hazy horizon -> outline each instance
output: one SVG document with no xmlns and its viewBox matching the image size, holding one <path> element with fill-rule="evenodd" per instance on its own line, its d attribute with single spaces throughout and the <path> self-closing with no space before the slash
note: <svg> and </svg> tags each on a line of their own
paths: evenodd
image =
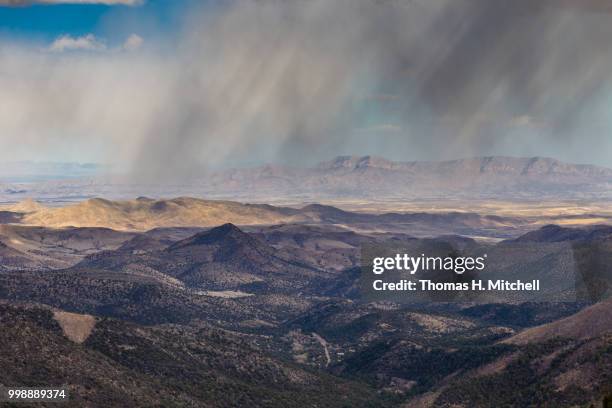
<svg viewBox="0 0 612 408">
<path fill-rule="evenodd" d="M 76 162 L 19 160 L 21 161 L 8 161 L 0 162 L 0 182 L 17 184 L 25 182 L 40 182 L 58 179 L 75 179 L 87 177 L 108 176 L 112 175 L 130 177 L 129 172 L 124 168 L 110 166 L 102 163 L 82 162 Z M 439 160 L 394 160 L 378 155 L 341 154 L 329 158 L 308 163 L 304 162 L 295 164 L 275 162 L 247 163 L 232 167 L 225 165 L 212 168 L 201 167 L 202 175 L 212 172 L 214 173 L 235 170 L 243 170 L 254 169 L 269 166 L 273 166 L 301 169 L 308 169 L 315 168 L 321 165 L 343 159 L 356 159 L 361 160 L 369 158 L 397 163 L 438 163 L 489 159 L 493 158 L 504 159 L 530 160 L 535 159 L 556 161 L 567 164 L 582 166 L 593 166 L 612 169 L 612 166 L 601 166 L 591 163 L 577 163 L 567 162 L 553 157 L 539 156 L 520 156 L 504 155 L 461 157 Z"/>
</svg>

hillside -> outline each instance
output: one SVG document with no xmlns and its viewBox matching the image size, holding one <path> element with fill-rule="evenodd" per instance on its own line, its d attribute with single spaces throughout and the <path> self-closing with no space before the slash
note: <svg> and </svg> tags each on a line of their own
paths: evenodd
<svg viewBox="0 0 612 408">
<path fill-rule="evenodd" d="M 105 228 L 76 228 L 70 227 L 59 229 L 52 229 L 41 227 L 14 225 L 0 225 L 0 269 L 24 269 L 28 270 L 39 269 L 56 269 L 65 268 L 73 265 L 89 254 L 104 250 L 116 249 L 126 241 L 132 238 L 133 234 L 120 232 Z"/>
<path fill-rule="evenodd" d="M 587 242 L 601 240 L 609 240 L 612 236 L 612 226 L 606 225 L 597 225 L 584 228 L 569 228 L 556 225 L 548 225 L 536 230 L 528 233 L 514 240 L 514 242 L 533 243 L 571 242 Z"/>
<path fill-rule="evenodd" d="M 65 227 L 69 226 L 82 227 L 105 227 L 120 230 L 145 230 L 163 226 L 179 227 L 184 226 L 210 226 L 219 225 L 220 219 L 242 225 L 261 224 L 271 224 L 283 222 L 296 222 L 304 220 L 297 216 L 295 212 L 288 209 L 220 201 L 210 201 L 191 198 L 178 198 L 167 200 L 156 200 L 141 198 L 135 200 L 125 201 L 112 201 L 101 199 L 92 199 L 73 205 L 56 208 L 48 207 L 25 213 L 21 223 L 25 224 L 52 227 Z"/>
<path fill-rule="evenodd" d="M 0 242 L 0 271 L 27 269 L 39 269 L 44 267 L 41 263 L 21 252 L 13 248 L 8 246 L 1 241 Z"/>
<path fill-rule="evenodd" d="M 602 336 L 602 335 L 612 333 L 612 319 L 609 318 L 612 311 L 612 300 L 609 299 L 582 310 L 576 314 L 560 320 L 528 329 L 508 339 L 504 340 L 504 343 L 513 344 L 541 343 L 558 337 L 578 340 Z"/>
<path fill-rule="evenodd" d="M 72 407 L 95 406 L 122 406 L 129 407 L 173 406 L 227 407 L 238 406 L 302 407 L 305 403 L 328 407 L 357 406 L 380 403 L 373 390 L 363 384 L 340 379 L 324 373 L 314 373 L 287 362 L 274 358 L 255 346 L 258 336 L 248 337 L 206 327 L 193 328 L 180 326 L 145 327 L 112 319 L 75 315 L 34 305 L 22 306 L 0 304 L 0 365 L 4 368 L 0 374 L 0 384 L 19 386 L 60 386 L 68 383 L 71 399 L 67 405 Z M 75 337 L 73 328 L 67 329 L 67 325 L 77 322 L 88 324 L 87 331 Z"/>
<path fill-rule="evenodd" d="M 298 208 L 256 204 L 246 204 L 229 201 L 207 200 L 183 197 L 171 199 L 154 199 L 140 198 L 135 200 L 115 201 L 97 198 L 63 206 L 46 207 L 42 205 L 30 206 L 27 211 L 10 213 L 15 216 L 7 220 L 9 224 L 61 228 L 87 227 L 92 228 L 107 228 L 120 231 L 143 231 L 159 228 L 195 227 L 199 228 L 212 227 L 227 223 L 243 226 L 259 226 L 285 224 L 320 225 L 337 225 L 346 230 L 403 232 L 418 236 L 429 236 L 451 234 L 492 236 L 498 238 L 507 238 L 525 232 L 533 220 L 514 217 L 505 217 L 467 212 L 401 212 L 386 213 L 346 211 L 329 205 L 311 204 Z"/>
<path fill-rule="evenodd" d="M 225 224 L 176 242 L 165 249 L 149 251 L 141 255 L 123 247 L 114 252 L 107 251 L 86 258 L 76 267 L 123 272 L 128 271 L 132 265 L 138 265 L 141 269 L 148 268 L 150 272 L 155 271 L 175 278 L 189 287 L 212 290 L 223 290 L 243 288 L 253 284 L 260 291 L 272 286 L 278 290 L 296 290 L 305 285 L 316 276 L 326 276 L 325 272 L 305 263 L 293 259 L 281 249 L 276 249 L 264 242 L 242 231 L 232 224 Z"/>
</svg>

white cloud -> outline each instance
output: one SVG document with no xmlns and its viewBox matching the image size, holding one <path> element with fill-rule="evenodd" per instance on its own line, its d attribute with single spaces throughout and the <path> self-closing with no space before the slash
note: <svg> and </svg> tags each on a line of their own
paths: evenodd
<svg viewBox="0 0 612 408">
<path fill-rule="evenodd" d="M 128 51 L 132 51 L 137 49 L 141 47 L 144 42 L 143 38 L 136 34 L 131 34 L 125 41 L 122 48 Z"/>
<path fill-rule="evenodd" d="M 24 6 L 34 4 L 47 4 L 51 5 L 56 4 L 93 4 L 114 5 L 118 5 L 135 6 L 143 4 L 145 0 L 0 0 L 0 6 Z"/>
<path fill-rule="evenodd" d="M 47 49 L 52 52 L 77 51 L 95 51 L 100 52 L 107 51 L 111 52 L 124 51 L 134 51 L 140 48 L 144 42 L 143 38 L 136 34 L 132 34 L 120 45 L 109 48 L 104 40 L 98 38 L 92 34 L 88 34 L 80 37 L 73 37 L 69 35 L 63 35 L 55 39 L 52 44 L 49 45 Z"/>
<path fill-rule="evenodd" d="M 64 35 L 59 37 L 49 46 L 49 50 L 53 52 L 74 51 L 78 50 L 93 51 L 102 51 L 106 50 L 105 44 L 100 41 L 92 34 L 79 37 L 73 37 L 69 35 Z"/>
</svg>

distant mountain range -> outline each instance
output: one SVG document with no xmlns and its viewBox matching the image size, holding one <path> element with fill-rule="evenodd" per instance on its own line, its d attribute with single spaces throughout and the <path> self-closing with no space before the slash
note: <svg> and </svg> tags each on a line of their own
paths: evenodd
<svg viewBox="0 0 612 408">
<path fill-rule="evenodd" d="M 100 167 L 92 165 L 81 166 L 69 165 L 50 168 L 44 177 L 21 184 L 16 172 L 8 179 L 0 173 L 0 201 L 16 202 L 28 197 L 51 201 L 79 201 L 85 198 L 102 197 L 123 199 L 143 195 L 156 197 L 179 196 L 193 196 L 244 201 L 271 202 L 287 201 L 298 202 L 340 200 L 373 200 L 458 199 L 511 199 L 516 200 L 584 198 L 592 200 L 612 198 L 612 169 L 590 165 L 570 164 L 553 159 L 540 157 L 522 158 L 495 156 L 436 162 L 415 161 L 399 162 L 372 156 L 340 156 L 309 168 L 269 165 L 259 167 L 208 172 L 191 179 L 168 183 L 154 182 L 143 184 L 122 176 L 101 176 Z"/>
<path fill-rule="evenodd" d="M 500 157 L 496 156 L 437 162 L 397 162 L 371 156 L 341 156 L 311 168 L 302 169 L 287 167 L 267 166 L 251 169 L 219 172 L 202 181 L 205 191 L 238 195 L 301 196 L 317 198 L 407 198 L 412 199 L 448 196 L 494 198 L 511 198 L 552 196 L 557 197 L 588 193 L 596 195 L 607 194 L 606 189 L 612 185 L 612 169 L 588 165 L 569 164 L 554 159 L 537 157 L 531 158 Z"/>
</svg>

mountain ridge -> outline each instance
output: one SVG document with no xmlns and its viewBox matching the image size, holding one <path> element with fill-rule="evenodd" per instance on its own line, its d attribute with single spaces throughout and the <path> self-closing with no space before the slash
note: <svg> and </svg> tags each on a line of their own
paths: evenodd
<svg viewBox="0 0 612 408">
<path fill-rule="evenodd" d="M 612 320 L 608 319 L 609 314 L 612 309 L 612 300 L 608 299 L 586 308 L 571 316 L 542 325 L 530 328 L 502 341 L 507 344 L 523 344 L 548 341 L 557 337 L 563 337 L 577 339 L 583 339 L 601 336 L 602 335 L 612 333 Z"/>
<path fill-rule="evenodd" d="M 415 233 L 422 229 L 436 229 L 427 235 L 438 235 L 449 232 L 468 233 L 478 227 L 493 227 L 505 225 L 512 228 L 519 226 L 520 220 L 510 217 L 504 217 L 465 212 L 455 212 L 445 213 L 407 212 L 371 213 L 347 211 L 333 206 L 318 204 L 310 204 L 299 208 L 254 204 L 244 204 L 239 202 L 180 197 L 172 199 L 146 200 L 141 199 L 112 201 L 100 198 L 96 198 L 61 207 L 43 207 L 27 213 L 16 213 L 19 225 L 42 226 L 53 228 L 84 227 L 96 227 L 109 228 L 120 231 L 143 231 L 161 227 L 214 227 L 228 223 L 241 226 L 256 226 L 286 224 L 342 224 L 344 229 L 353 227 L 370 229 L 382 225 L 398 231 L 408 228 Z"/>
<path fill-rule="evenodd" d="M 375 156 L 339 156 L 311 167 L 302 168 L 266 165 L 252 168 L 215 172 L 200 183 L 209 193 L 256 197 L 291 197 L 300 196 L 320 198 L 414 199 L 418 198 L 443 197 L 496 198 L 500 199 L 519 198 L 564 197 L 586 193 L 601 196 L 612 183 L 612 169 L 588 164 L 573 164 L 546 157 L 533 157 L 523 158 L 504 156 L 490 156 L 444 161 L 394 161 Z"/>
<path fill-rule="evenodd" d="M 318 163 L 314 168 L 320 170 L 376 168 L 390 170 L 416 169 L 425 167 L 460 168 L 478 168 L 480 173 L 486 173 L 491 171 L 512 170 L 522 175 L 538 173 L 551 173 L 555 171 L 566 173 L 570 170 L 586 172 L 593 174 L 599 174 L 612 178 L 612 169 L 606 167 L 588 164 L 575 164 L 544 156 L 523 157 L 503 156 L 479 156 L 459 159 L 436 161 L 396 161 L 377 156 L 364 155 L 366 156 L 348 155 L 346 156 L 337 156 L 331 160 Z"/>
<path fill-rule="evenodd" d="M 529 200 L 540 199 L 555 200 L 571 198 L 612 199 L 612 169 L 590 164 L 577 164 L 546 157 L 487 156 L 441 161 L 395 161 L 376 156 L 339 156 L 308 167 L 266 164 L 260 166 L 206 171 L 195 177 L 169 184 L 137 184 L 127 175 L 117 175 L 111 178 L 86 178 L 23 184 L 16 183 L 0 185 L 0 201 L 13 202 L 35 196 L 46 200 L 73 201 L 100 196 L 119 198 L 142 196 L 160 197 L 185 195 L 242 201 L 275 202 L 310 202 L 341 199 L 395 200 L 434 199 L 498 199 Z M 145 203 L 151 199 L 141 198 L 140 202 Z"/>
</svg>

